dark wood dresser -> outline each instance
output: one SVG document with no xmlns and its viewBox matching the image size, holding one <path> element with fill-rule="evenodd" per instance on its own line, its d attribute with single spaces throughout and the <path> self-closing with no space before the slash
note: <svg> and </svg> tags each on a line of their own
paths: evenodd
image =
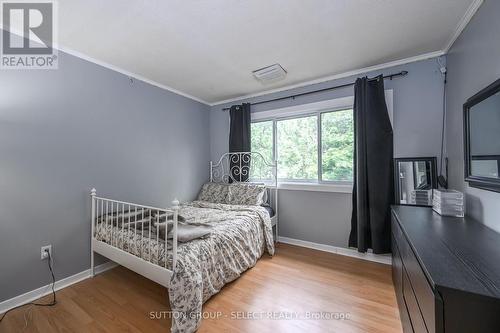
<svg viewBox="0 0 500 333">
<path fill-rule="evenodd" d="M 442 217 L 430 208 L 403 206 L 392 206 L 392 265 L 393 279 L 404 332 L 441 332 L 454 333 L 465 332 L 469 333 L 500 332 L 500 234 L 469 218 Z"/>
</svg>

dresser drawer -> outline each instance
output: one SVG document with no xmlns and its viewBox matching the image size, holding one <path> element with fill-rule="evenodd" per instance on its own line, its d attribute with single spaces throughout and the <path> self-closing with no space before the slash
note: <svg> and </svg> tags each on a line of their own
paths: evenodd
<svg viewBox="0 0 500 333">
<path fill-rule="evenodd" d="M 403 293 L 404 299 L 408 312 L 413 330 L 414 333 L 428 333 L 428 331 L 425 324 L 418 304 L 410 282 L 407 274 L 406 270 L 403 270 Z"/>
<path fill-rule="evenodd" d="M 402 279 L 402 275 L 403 265 L 401 260 L 401 256 L 394 236 L 393 234 L 392 239 L 392 277 L 395 288 L 396 293 L 396 297 L 402 297 L 402 285 L 403 287 Z"/>
<path fill-rule="evenodd" d="M 398 305 L 400 316 L 401 321 L 404 333 L 413 333 L 413 328 L 412 328 L 407 307 L 404 300 L 403 289 L 403 266 L 396 241 L 394 236 L 392 236 L 392 273 L 394 286 Z"/>
<path fill-rule="evenodd" d="M 436 323 L 435 304 L 436 301 L 434 293 L 430 285 L 407 240 L 394 216 L 392 218 L 392 229 L 399 251 L 400 256 L 407 275 L 408 281 L 410 284 L 426 325 L 429 332 L 434 333 L 436 332 L 435 323 Z M 403 280 L 403 285 L 405 284 Z"/>
</svg>

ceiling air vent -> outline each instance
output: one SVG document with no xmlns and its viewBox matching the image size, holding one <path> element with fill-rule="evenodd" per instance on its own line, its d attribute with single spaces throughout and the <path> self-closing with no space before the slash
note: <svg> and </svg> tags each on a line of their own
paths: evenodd
<svg viewBox="0 0 500 333">
<path fill-rule="evenodd" d="M 283 67 L 279 64 L 274 64 L 269 66 L 256 70 L 252 72 L 256 79 L 262 82 L 263 83 L 271 83 L 284 79 L 287 73 Z"/>
</svg>

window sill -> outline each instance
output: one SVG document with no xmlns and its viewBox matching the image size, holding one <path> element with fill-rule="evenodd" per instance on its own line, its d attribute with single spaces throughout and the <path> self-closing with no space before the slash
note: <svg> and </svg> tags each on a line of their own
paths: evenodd
<svg viewBox="0 0 500 333">
<path fill-rule="evenodd" d="M 353 184 L 336 184 L 314 183 L 292 183 L 294 182 L 282 183 L 280 182 L 277 189 L 284 190 L 308 191 L 321 192 L 344 193 L 348 193 L 348 194 L 352 193 L 353 188 Z"/>
</svg>

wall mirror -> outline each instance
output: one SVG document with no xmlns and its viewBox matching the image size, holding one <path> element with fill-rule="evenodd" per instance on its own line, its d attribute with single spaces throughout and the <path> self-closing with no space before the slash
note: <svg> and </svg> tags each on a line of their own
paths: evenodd
<svg viewBox="0 0 500 333">
<path fill-rule="evenodd" d="M 437 187 L 436 157 L 416 157 L 414 158 L 395 158 L 395 198 L 396 204 L 405 205 L 432 206 L 432 189 Z"/>
<path fill-rule="evenodd" d="M 500 79 L 495 82 L 472 97 L 464 104 L 464 142 L 465 180 L 468 181 L 470 186 L 500 192 L 500 178 L 499 174 L 500 166 Z"/>
</svg>

